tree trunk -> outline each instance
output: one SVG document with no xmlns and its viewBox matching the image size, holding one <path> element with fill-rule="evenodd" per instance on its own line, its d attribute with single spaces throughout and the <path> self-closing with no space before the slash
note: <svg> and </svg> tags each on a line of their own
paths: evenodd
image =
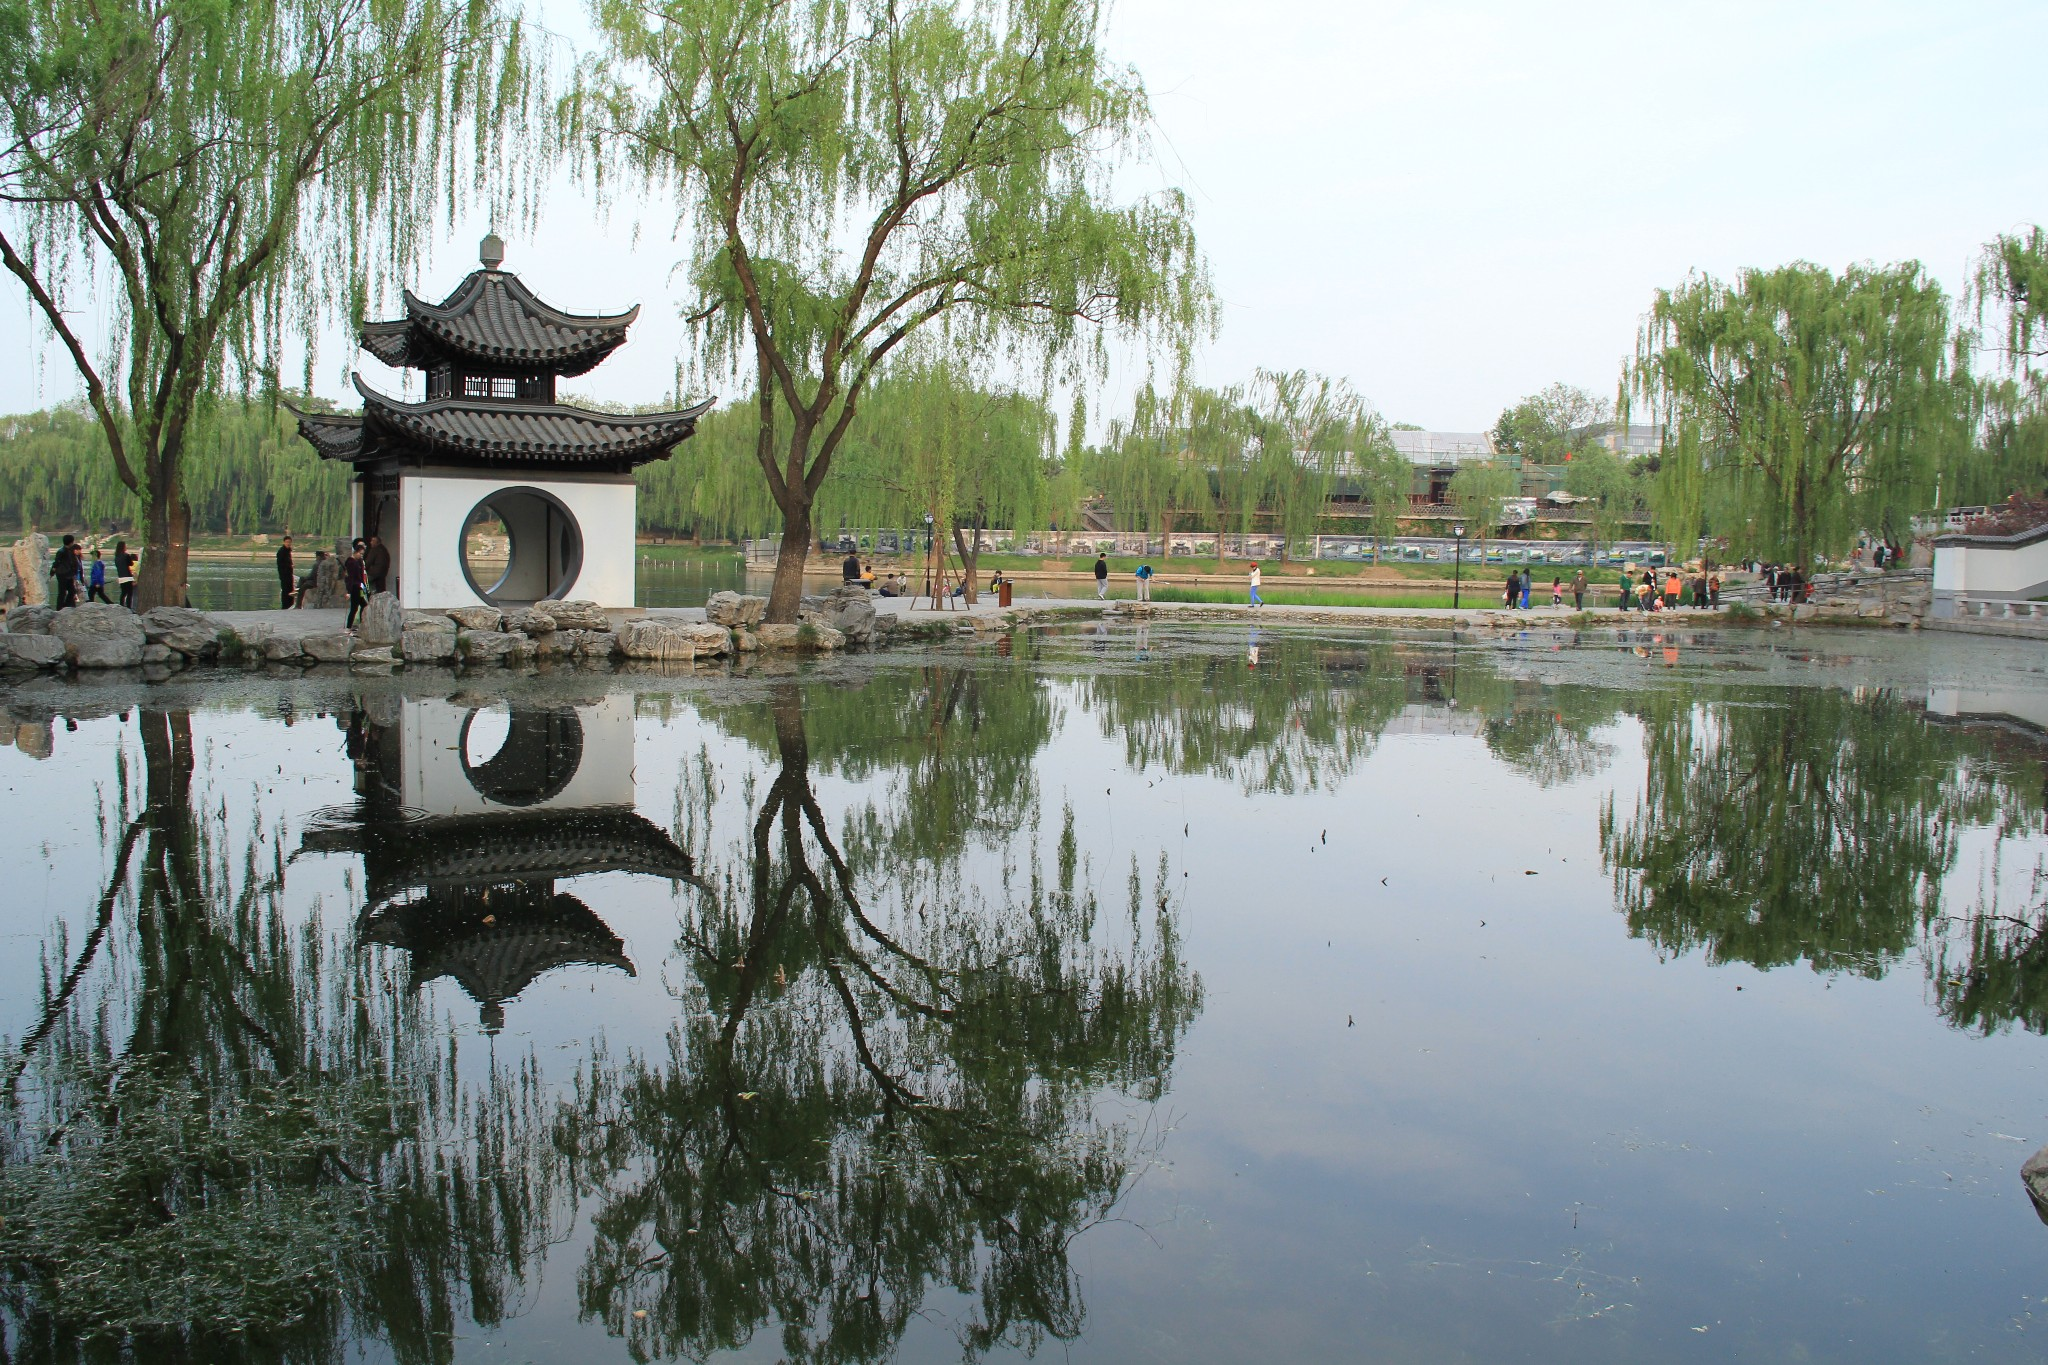
<svg viewBox="0 0 2048 1365">
<path fill-rule="evenodd" d="M 957 554 L 962 564 L 962 582 L 965 592 L 964 602 L 971 607 L 977 602 L 976 577 L 976 567 L 978 556 L 979 528 L 978 523 L 973 529 L 971 545 L 964 539 L 957 521 L 952 525 L 951 532 Z"/>
<path fill-rule="evenodd" d="M 1161 550 L 1161 561 L 1171 558 L 1171 542 L 1173 518 L 1171 511 L 1164 511 L 1161 516 L 1162 533 Z"/>
<path fill-rule="evenodd" d="M 186 606 L 191 512 L 183 496 L 181 481 L 172 475 L 166 488 L 152 490 L 142 559 L 137 574 L 136 611 L 146 611 L 161 605 Z"/>
<path fill-rule="evenodd" d="M 792 624 L 796 622 L 803 592 L 803 573 L 813 536 L 810 509 L 808 503 L 784 508 L 784 527 L 779 546 L 774 576 L 764 620 L 769 623 Z"/>
</svg>

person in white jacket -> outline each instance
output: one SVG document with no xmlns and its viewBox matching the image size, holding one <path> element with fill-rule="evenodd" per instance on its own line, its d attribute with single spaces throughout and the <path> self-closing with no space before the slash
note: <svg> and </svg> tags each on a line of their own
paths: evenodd
<svg viewBox="0 0 2048 1365">
<path fill-rule="evenodd" d="M 1261 574 L 1258 562 L 1254 562 L 1250 565 L 1249 574 L 1249 604 L 1253 607 L 1258 607 L 1264 605 L 1260 594 Z"/>
</svg>

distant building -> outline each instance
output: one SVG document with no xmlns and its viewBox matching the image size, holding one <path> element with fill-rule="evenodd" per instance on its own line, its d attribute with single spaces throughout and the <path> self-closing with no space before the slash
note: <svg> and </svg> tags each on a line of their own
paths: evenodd
<svg viewBox="0 0 2048 1365">
<path fill-rule="evenodd" d="M 1412 463 L 1420 466 L 1451 465 L 1472 461 L 1483 461 L 1493 458 L 1495 454 L 1490 435 L 1484 432 L 1445 432 L 1396 429 L 1389 433 L 1394 448 Z"/>
</svg>

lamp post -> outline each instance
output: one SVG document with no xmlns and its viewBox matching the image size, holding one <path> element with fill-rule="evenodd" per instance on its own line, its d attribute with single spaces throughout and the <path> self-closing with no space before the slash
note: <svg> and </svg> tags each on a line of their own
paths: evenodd
<svg viewBox="0 0 2048 1365">
<path fill-rule="evenodd" d="M 1461 600 L 1462 545 L 1466 529 L 1463 524 L 1456 524 L 1454 528 L 1454 611 L 1461 608 Z"/>
</svg>

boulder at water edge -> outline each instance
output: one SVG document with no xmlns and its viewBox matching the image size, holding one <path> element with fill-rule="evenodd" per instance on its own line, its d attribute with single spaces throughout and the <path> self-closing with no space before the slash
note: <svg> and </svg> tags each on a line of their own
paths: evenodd
<svg viewBox="0 0 2048 1365">
<path fill-rule="evenodd" d="M 533 656 L 531 643 L 526 637 L 505 632 L 482 630 L 465 630 L 458 633 L 456 640 L 456 653 L 464 663 L 474 666 L 487 666 L 529 659 Z"/>
<path fill-rule="evenodd" d="M 51 634 L 63 641 L 68 659 L 79 668 L 115 668 L 140 666 L 147 641 L 140 620 L 128 608 L 104 604 L 90 604 L 58 611 L 51 624 Z"/>
<path fill-rule="evenodd" d="M 755 625 L 762 620 L 767 604 L 767 598 L 743 595 L 730 590 L 723 590 L 711 595 L 705 606 L 707 622 L 726 627 Z"/>
<path fill-rule="evenodd" d="M 0 634 L 0 668 L 51 668 L 61 666 L 65 660 L 65 644 L 61 639 L 49 634 Z"/>
<path fill-rule="evenodd" d="M 143 614 L 140 619 L 147 641 L 153 645 L 163 645 L 189 658 L 198 658 L 217 652 L 221 630 L 220 624 L 204 613 L 191 608 L 160 606 Z"/>
<path fill-rule="evenodd" d="M 442 619 L 438 626 L 407 624 L 402 634 L 399 651 L 407 663 L 446 663 L 454 658 L 457 645 L 457 634 L 452 622 Z"/>
<path fill-rule="evenodd" d="M 481 604 L 447 609 L 444 615 L 466 630 L 495 633 L 500 631 L 503 621 L 503 612 L 496 607 Z"/>
<path fill-rule="evenodd" d="M 754 628 L 753 635 L 762 651 L 827 651 L 841 649 L 846 641 L 838 630 L 828 625 L 805 622 L 799 624 L 763 624 Z"/>
<path fill-rule="evenodd" d="M 394 593 L 384 592 L 371 595 L 358 622 L 356 639 L 367 647 L 386 647 L 398 643 L 404 627 L 405 614 L 401 609 Z"/>
<path fill-rule="evenodd" d="M 355 647 L 357 637 L 352 637 L 345 631 L 311 633 L 301 638 L 300 644 L 304 653 L 319 662 L 344 662 L 349 658 Z"/>
<path fill-rule="evenodd" d="M 607 613 L 593 602 L 542 600 L 534 604 L 533 609 L 546 615 L 552 619 L 557 629 L 572 629 L 598 631 L 610 631 L 611 623 Z"/>
<path fill-rule="evenodd" d="M 12 634 L 48 634 L 56 614 L 54 610 L 45 606 L 24 605 L 8 611 L 5 621 L 5 632 Z"/>
<path fill-rule="evenodd" d="M 504 613 L 502 628 L 507 631 L 524 634 L 530 637 L 537 637 L 557 631 L 557 622 L 550 616 L 533 608 L 520 608 Z"/>
<path fill-rule="evenodd" d="M 617 633 L 618 649 L 629 659 L 679 662 L 687 662 L 696 658 L 696 649 L 690 638 L 677 623 L 652 619 L 638 619 L 624 623 Z"/>
<path fill-rule="evenodd" d="M 2048 1223 L 2048 1146 L 2044 1146 L 2031 1156 L 2022 1166 L 2021 1173 L 2023 1184 L 2038 1215 L 2044 1223 Z"/>
</svg>

